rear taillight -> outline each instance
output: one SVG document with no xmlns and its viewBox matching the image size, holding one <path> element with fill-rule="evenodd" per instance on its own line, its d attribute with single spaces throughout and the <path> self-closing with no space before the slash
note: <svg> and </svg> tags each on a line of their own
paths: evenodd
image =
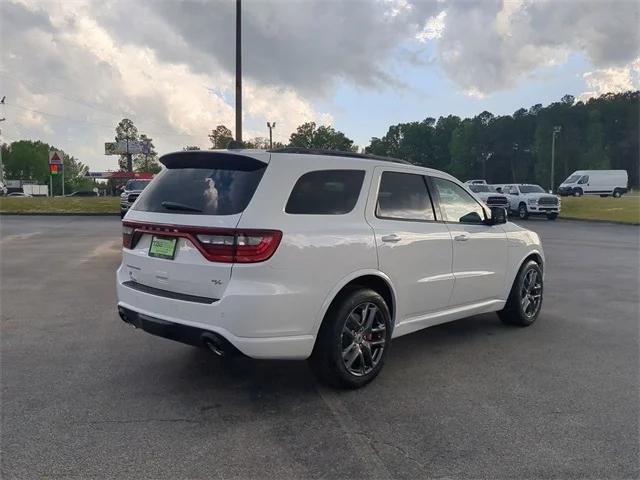
<svg viewBox="0 0 640 480">
<path fill-rule="evenodd" d="M 197 234 L 197 239 L 207 253 L 206 257 L 211 261 L 230 263 L 252 263 L 264 261 L 271 257 L 277 248 L 282 237 L 282 232 L 269 230 L 230 230 L 226 232 L 218 232 L 211 234 Z"/>
<path fill-rule="evenodd" d="M 196 238 L 208 254 L 204 256 L 211 261 L 227 263 L 233 262 L 235 251 L 235 235 L 231 232 L 228 234 L 219 233 L 215 234 L 197 234 Z"/>
<path fill-rule="evenodd" d="M 270 231 L 256 230 L 248 230 L 244 231 L 238 231 L 236 235 L 236 244 L 235 263 L 251 263 L 265 261 L 273 255 L 278 247 L 282 237 L 282 232 L 269 230 Z"/>
<path fill-rule="evenodd" d="M 134 229 L 133 227 L 129 225 L 123 224 L 122 229 L 122 239 L 123 247 L 129 249 L 133 248 L 132 247 Z"/>
<path fill-rule="evenodd" d="M 274 254 L 282 238 L 282 232 L 275 230 L 229 229 L 205 228 L 186 226 L 164 225 L 126 222 L 123 226 L 123 246 L 129 249 L 133 248 L 142 234 L 146 234 L 186 238 L 199 250 L 206 259 L 213 262 L 228 263 L 253 263 L 265 261 Z"/>
</svg>

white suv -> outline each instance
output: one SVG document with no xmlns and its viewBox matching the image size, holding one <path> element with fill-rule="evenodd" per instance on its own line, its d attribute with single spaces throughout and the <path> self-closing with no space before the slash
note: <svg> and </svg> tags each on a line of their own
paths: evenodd
<svg viewBox="0 0 640 480">
<path fill-rule="evenodd" d="M 506 323 L 527 326 L 536 320 L 542 305 L 544 256 L 538 235 L 514 224 L 505 223 L 505 209 L 487 207 L 459 181 L 445 173 L 383 158 L 356 154 L 285 149 L 270 152 L 246 150 L 176 152 L 160 158 L 166 168 L 147 187 L 123 220 L 123 261 L 117 273 L 118 309 L 123 321 L 153 334 L 195 345 L 203 345 L 222 356 L 238 351 L 253 358 L 310 359 L 314 371 L 328 383 L 353 388 L 366 384 L 379 373 L 392 338 L 463 317 L 496 311 Z"/>
<path fill-rule="evenodd" d="M 561 208 L 560 199 L 558 196 L 546 193 L 543 188 L 538 185 L 526 184 L 520 184 L 516 185 L 504 185 L 501 192 L 506 195 L 509 200 L 509 209 L 511 213 L 517 214 L 519 218 L 525 220 L 531 215 L 545 215 L 548 220 L 555 220 L 558 216 Z"/>
</svg>

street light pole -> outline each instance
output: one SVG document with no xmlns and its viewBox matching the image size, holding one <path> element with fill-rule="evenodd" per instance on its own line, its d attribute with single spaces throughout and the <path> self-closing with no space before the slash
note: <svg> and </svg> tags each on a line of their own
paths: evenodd
<svg viewBox="0 0 640 480">
<path fill-rule="evenodd" d="M 241 0 L 236 0 L 236 89 L 235 93 L 236 109 L 235 115 L 236 115 L 235 121 L 236 125 L 236 141 L 242 143 L 242 72 L 241 49 Z"/>
<path fill-rule="evenodd" d="M 551 162 L 550 185 L 550 193 L 553 193 L 554 189 L 555 167 L 555 144 L 556 136 L 561 130 L 561 126 L 554 126 L 552 134 L 552 151 Z"/>
<path fill-rule="evenodd" d="M 276 126 L 276 124 L 274 121 L 272 124 L 269 122 L 267 122 L 267 126 L 269 129 L 269 141 L 270 149 L 274 148 L 273 147 L 272 136 L 272 128 L 273 130 Z"/>
<path fill-rule="evenodd" d="M 0 140 L 0 182 L 4 182 L 3 164 L 2 157 L 2 143 Z M 0 105 L 4 105 L 5 104 L 6 96 L 3 96 L 1 100 L 0 101 Z M 6 120 L 4 117 L 0 119 L 0 123 Z M 1 134 L 1 129 L 0 131 L 0 136 Z"/>
</svg>

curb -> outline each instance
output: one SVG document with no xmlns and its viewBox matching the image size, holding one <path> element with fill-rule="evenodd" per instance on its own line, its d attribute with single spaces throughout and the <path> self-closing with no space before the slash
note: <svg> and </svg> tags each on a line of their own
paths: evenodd
<svg viewBox="0 0 640 480">
<path fill-rule="evenodd" d="M 615 225 L 638 226 L 640 226 L 640 222 L 622 222 L 610 220 L 593 219 L 589 219 L 570 217 L 565 217 L 559 216 L 558 220 L 574 222 L 579 222 L 594 223 Z"/>
</svg>

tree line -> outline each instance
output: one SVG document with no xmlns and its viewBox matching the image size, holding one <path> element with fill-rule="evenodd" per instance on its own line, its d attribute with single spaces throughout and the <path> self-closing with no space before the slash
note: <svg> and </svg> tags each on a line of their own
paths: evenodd
<svg viewBox="0 0 640 480">
<path fill-rule="evenodd" d="M 363 151 L 375 155 L 399 158 L 418 165 L 444 170 L 461 179 L 483 178 L 493 183 L 536 183 L 548 188 L 550 183 L 553 129 L 560 127 L 556 137 L 554 183 L 555 187 L 576 169 L 623 169 L 628 171 L 630 186 L 640 185 L 639 171 L 640 91 L 607 94 L 582 102 L 569 95 L 545 107 L 539 103 L 529 108 L 520 108 L 511 115 L 496 116 L 486 110 L 472 118 L 462 118 L 452 115 L 399 124 L 390 126 L 384 136 L 372 138 Z M 291 135 L 288 144 L 276 144 L 274 148 L 285 146 L 348 151 L 358 151 L 358 147 L 344 133 L 327 126 L 318 126 L 312 121 L 299 126 Z M 234 139 L 231 130 L 221 124 L 209 134 L 212 148 L 227 148 Z M 257 138 L 244 143 L 247 148 L 266 148 L 269 144 L 264 138 Z"/>
<path fill-rule="evenodd" d="M 39 184 L 49 184 L 50 173 L 48 161 L 50 150 L 56 150 L 61 152 L 64 166 L 64 178 L 65 192 L 69 193 L 78 190 L 89 190 L 94 187 L 94 182 L 86 176 L 90 169 L 76 158 L 56 147 L 40 141 L 21 140 L 1 145 L 4 174 L 5 179 L 26 180 L 34 181 Z M 62 193 L 61 179 L 56 178 L 52 183 L 54 196 Z M 62 174 L 57 176 L 62 178 Z"/>
<path fill-rule="evenodd" d="M 553 129 L 559 127 L 555 147 L 555 186 L 573 172 L 580 169 L 627 169 L 630 186 L 640 185 L 640 152 L 639 143 L 640 121 L 640 90 L 615 94 L 608 94 L 582 102 L 569 95 L 545 107 L 540 104 L 527 108 L 520 108 L 511 115 L 494 115 L 487 110 L 469 119 L 451 115 L 392 125 L 382 137 L 373 137 L 363 151 L 371 154 L 399 158 L 418 165 L 444 170 L 461 179 L 483 178 L 493 183 L 530 182 L 549 188 Z M 25 140 L 2 146 L 6 178 L 37 180 L 42 183 L 48 183 L 48 152 L 51 146 L 42 142 Z M 354 141 L 332 127 L 309 122 L 300 125 L 290 136 L 288 143 L 274 142 L 273 148 L 292 147 L 348 151 L 359 151 Z M 132 120 L 124 118 L 115 128 L 115 140 L 147 140 L 151 147 L 149 153 L 133 155 L 133 166 L 136 171 L 157 173 L 160 169 L 157 153 L 150 139 L 138 131 Z M 88 169 L 79 160 L 65 154 L 65 182 L 69 188 L 79 188 Z M 208 135 L 211 149 L 228 148 L 234 140 L 232 131 L 224 125 L 219 125 Z M 244 148 L 270 148 L 268 138 L 256 137 L 243 142 Z M 126 170 L 126 156 L 119 157 L 119 169 Z M 195 150 L 201 147 L 190 145 L 183 150 Z"/>
<path fill-rule="evenodd" d="M 485 111 L 472 118 L 462 119 L 456 116 L 433 118 L 390 126 L 384 137 L 374 137 L 364 151 L 374 154 L 402 158 L 413 163 L 446 171 L 462 179 L 484 178 L 493 183 L 533 182 L 549 188 L 551 171 L 552 139 L 554 128 L 560 127 L 556 137 L 554 183 L 555 187 L 576 169 L 627 169 L 630 184 L 636 187 L 639 183 L 640 151 L 639 147 L 640 91 L 608 94 L 582 102 L 567 94 L 559 101 L 544 107 L 540 104 L 518 110 L 511 115 L 497 116 Z"/>
</svg>

